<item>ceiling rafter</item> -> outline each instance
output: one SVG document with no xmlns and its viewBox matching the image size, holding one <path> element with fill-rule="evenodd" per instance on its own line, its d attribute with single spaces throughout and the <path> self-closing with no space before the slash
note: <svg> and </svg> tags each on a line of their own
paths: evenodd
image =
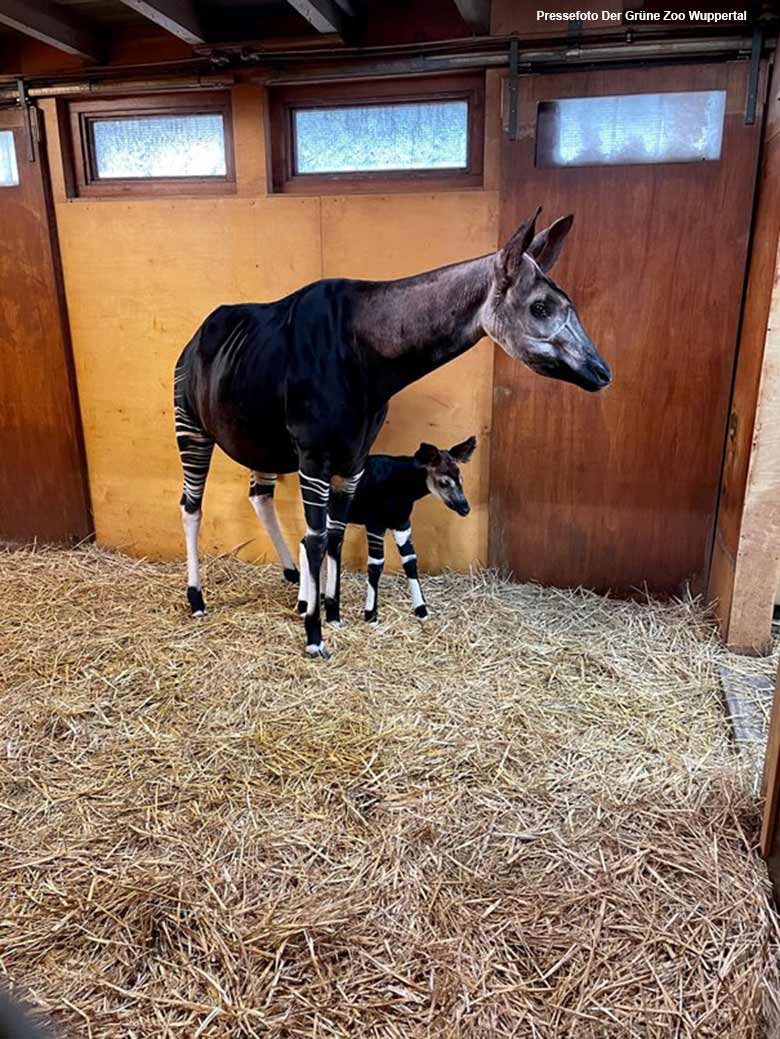
<svg viewBox="0 0 780 1039">
<path fill-rule="evenodd" d="M 453 0 L 464 22 L 474 31 L 483 35 L 488 35 L 490 31 L 491 0 Z"/>
<path fill-rule="evenodd" d="M 342 36 L 349 30 L 353 12 L 349 0 L 287 0 L 288 4 L 292 7 L 320 33 L 336 33 Z"/>
<path fill-rule="evenodd" d="M 64 52 L 95 62 L 102 61 L 104 49 L 99 34 L 89 26 L 73 18 L 69 12 L 48 0 L 0 0 L 0 23 Z"/>
<path fill-rule="evenodd" d="M 204 44 L 206 40 L 201 23 L 192 0 L 120 0 L 124 5 L 134 10 L 159 27 L 182 40 L 193 45 Z"/>
</svg>

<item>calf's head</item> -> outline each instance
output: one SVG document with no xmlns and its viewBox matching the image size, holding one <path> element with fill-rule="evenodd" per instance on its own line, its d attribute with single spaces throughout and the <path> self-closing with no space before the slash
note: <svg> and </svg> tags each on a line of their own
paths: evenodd
<svg viewBox="0 0 780 1039">
<path fill-rule="evenodd" d="M 537 374 L 572 383 L 594 393 L 610 384 L 611 373 L 581 323 L 573 302 L 547 273 L 556 261 L 573 222 L 572 214 L 561 218 L 537 234 L 534 226 L 541 209 L 518 229 L 504 248 L 497 253 L 491 290 L 483 308 L 482 323 L 486 332 L 509 355 L 522 361 Z"/>
<path fill-rule="evenodd" d="M 448 450 L 442 450 L 430 444 L 422 443 L 415 454 L 415 461 L 426 470 L 426 484 L 429 491 L 438 498 L 449 508 L 463 517 L 470 512 L 470 507 L 463 490 L 462 479 L 459 466 L 469 461 L 476 447 L 477 439 L 473 436 L 465 441 L 452 447 Z"/>
</svg>

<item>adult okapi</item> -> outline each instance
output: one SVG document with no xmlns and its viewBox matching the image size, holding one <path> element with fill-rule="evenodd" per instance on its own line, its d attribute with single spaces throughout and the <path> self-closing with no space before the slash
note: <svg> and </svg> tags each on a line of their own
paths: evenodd
<svg viewBox="0 0 780 1039">
<path fill-rule="evenodd" d="M 206 319 L 177 361 L 174 380 L 176 432 L 185 478 L 181 504 L 188 559 L 188 600 L 193 614 L 204 613 L 198 565 L 198 540 L 203 492 L 214 444 L 250 471 L 250 499 L 271 538 L 289 580 L 298 581 L 298 574 L 279 527 L 272 501 L 276 475 L 298 470 L 306 524 L 307 586 L 299 598 L 306 600 L 306 650 L 313 657 L 328 657 L 321 631 L 319 579 L 327 548 L 326 607 L 330 618 L 338 621 L 341 552 L 349 507 L 371 447 L 385 419 L 390 398 L 399 390 L 474 346 L 485 334 L 536 372 L 596 392 L 609 384 L 611 375 L 580 322 L 572 300 L 546 275 L 558 256 L 574 218 L 567 215 L 536 235 L 537 212 L 500 251 L 407 278 L 388 282 L 329 279 L 319 280 L 274 303 L 221 306 Z"/>
</svg>

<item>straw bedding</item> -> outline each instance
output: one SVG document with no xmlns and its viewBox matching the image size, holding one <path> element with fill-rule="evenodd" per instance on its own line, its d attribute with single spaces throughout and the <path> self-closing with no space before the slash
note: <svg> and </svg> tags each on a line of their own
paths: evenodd
<svg viewBox="0 0 780 1039">
<path fill-rule="evenodd" d="M 328 637 L 335 658 L 326 663 L 306 660 L 292 595 L 276 570 L 223 559 L 206 562 L 204 588 L 212 613 L 199 623 L 184 614 L 182 566 L 145 562 L 91 548 L 0 552 L 0 843 L 0 967 L 34 1004 L 50 1011 L 63 1034 L 90 1037 L 462 1037 L 767 1037 L 775 1001 L 774 928 L 763 867 L 755 855 L 758 809 L 731 746 L 717 682 L 717 666 L 768 671 L 772 662 L 728 658 L 696 603 L 636 604 L 503 582 L 491 575 L 445 575 L 425 582 L 434 618 L 423 626 L 410 615 L 404 583 L 390 576 L 382 583 L 382 625 L 369 630 L 361 623 L 362 577 L 347 575 L 344 589 L 348 626 Z"/>
</svg>

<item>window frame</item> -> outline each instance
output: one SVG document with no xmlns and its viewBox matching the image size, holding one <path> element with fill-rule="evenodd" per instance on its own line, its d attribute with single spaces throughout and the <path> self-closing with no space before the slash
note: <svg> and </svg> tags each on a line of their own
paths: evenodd
<svg viewBox="0 0 780 1039">
<path fill-rule="evenodd" d="M 73 172 L 71 194 L 80 197 L 115 197 L 168 195 L 222 195 L 236 193 L 235 157 L 230 90 L 150 95 L 70 102 L 68 106 Z M 146 116 L 179 116 L 221 114 L 223 122 L 226 174 L 217 176 L 193 176 L 102 178 L 98 176 L 92 124 L 101 119 L 139 118 Z"/>
<path fill-rule="evenodd" d="M 475 188 L 483 187 L 485 108 L 485 72 L 469 73 L 387 80 L 327 83 L 270 87 L 270 142 L 269 182 L 274 192 L 316 195 L 350 192 L 367 193 Z M 433 101 L 467 101 L 467 166 L 459 169 L 421 169 L 301 173 L 295 172 L 295 137 L 294 116 L 297 109 L 348 108 L 371 104 L 384 106 Z"/>
</svg>

